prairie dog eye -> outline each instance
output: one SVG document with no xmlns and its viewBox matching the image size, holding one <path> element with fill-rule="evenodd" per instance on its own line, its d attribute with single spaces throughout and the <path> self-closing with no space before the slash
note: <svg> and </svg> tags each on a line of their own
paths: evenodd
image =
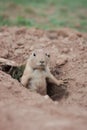
<svg viewBox="0 0 87 130">
<path fill-rule="evenodd" d="M 48 57 L 50 57 L 50 54 L 46 54 L 48 53 L 44 54 Z"/>
<path fill-rule="evenodd" d="M 48 57 L 50 57 L 50 54 L 48 54 Z"/>
<path fill-rule="evenodd" d="M 33 56 L 36 56 L 35 52 L 34 54 L 33 52 Z"/>
</svg>

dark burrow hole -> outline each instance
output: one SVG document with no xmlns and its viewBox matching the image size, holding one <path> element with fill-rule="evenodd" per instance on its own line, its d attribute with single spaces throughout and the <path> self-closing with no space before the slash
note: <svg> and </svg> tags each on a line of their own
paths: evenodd
<svg viewBox="0 0 87 130">
<path fill-rule="evenodd" d="M 57 101 L 61 100 L 64 96 L 65 98 L 68 97 L 68 93 L 69 94 L 67 90 L 67 84 L 62 85 L 58 86 L 52 83 L 50 83 L 47 79 L 47 93 L 52 100 Z M 6 72 L 6 73 L 11 75 L 14 79 L 17 79 L 20 83 L 20 79 L 23 73 L 25 67 L 23 66 L 17 67 L 13 67 L 9 65 L 2 65 L 1 68 L 2 71 Z"/>
<path fill-rule="evenodd" d="M 60 85 L 58 86 L 54 84 L 47 81 L 47 93 L 52 100 L 57 101 L 61 100 L 63 97 L 67 98 L 69 94 L 67 90 L 67 86 L 65 85 Z"/>
<path fill-rule="evenodd" d="M 21 75 L 22 76 L 24 70 L 24 66 L 17 67 L 15 66 L 6 65 L 2 65 L 1 68 L 1 70 L 12 76 L 12 78 L 17 79 L 19 82 L 20 80 Z"/>
</svg>

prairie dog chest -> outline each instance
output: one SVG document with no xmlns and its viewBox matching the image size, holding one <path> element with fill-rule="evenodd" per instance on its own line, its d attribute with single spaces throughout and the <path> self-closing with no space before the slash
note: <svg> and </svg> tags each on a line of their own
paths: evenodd
<svg viewBox="0 0 87 130">
<path fill-rule="evenodd" d="M 46 77 L 46 72 L 43 70 L 34 70 L 32 74 L 32 79 L 30 80 L 32 80 L 39 83 L 41 82 L 41 83 L 45 81 Z"/>
<path fill-rule="evenodd" d="M 32 74 L 32 77 L 30 81 L 29 82 L 29 87 L 33 92 L 34 90 L 40 93 L 41 94 L 45 95 L 46 93 L 46 72 L 44 71 L 38 70 L 34 70 Z"/>
</svg>

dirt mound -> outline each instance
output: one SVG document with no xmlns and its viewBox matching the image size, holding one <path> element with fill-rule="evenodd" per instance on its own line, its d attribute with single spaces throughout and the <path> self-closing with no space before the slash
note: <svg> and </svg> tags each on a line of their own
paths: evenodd
<svg viewBox="0 0 87 130">
<path fill-rule="evenodd" d="M 14 27 L 7 28 L 9 27 L 4 27 L 0 28 L 0 57 L 10 59 L 15 61 L 18 63 L 24 63 L 28 57 L 31 51 L 35 48 L 42 48 L 46 51 L 49 51 L 51 55 L 50 63 L 50 67 L 52 72 L 58 79 L 62 79 L 68 81 L 66 91 L 67 89 L 67 94 L 62 92 L 62 96 L 55 102 L 54 102 L 50 99 L 51 98 L 47 99 L 39 94 L 31 93 L 18 82 L 18 81 L 14 79 L 9 75 L 4 72 L 0 71 L 0 109 L 1 113 L 0 118 L 0 129 L 6 130 L 13 129 L 24 129 L 55 129 L 55 130 L 59 128 L 62 130 L 69 129 L 75 129 L 77 130 L 82 129 L 86 130 L 87 126 L 87 110 L 86 112 L 87 106 L 87 34 L 82 34 L 76 31 L 68 29 L 69 28 L 53 31 L 55 30 L 49 31 L 45 31 L 37 29 L 31 28 L 33 29 L 28 29 L 24 27 L 20 28 Z M 60 96 L 61 91 L 55 89 L 51 91 L 59 91 Z"/>
</svg>

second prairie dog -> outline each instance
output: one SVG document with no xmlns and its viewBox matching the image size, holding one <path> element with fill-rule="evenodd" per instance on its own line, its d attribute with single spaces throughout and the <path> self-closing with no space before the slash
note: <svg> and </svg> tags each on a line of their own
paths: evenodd
<svg viewBox="0 0 87 130">
<path fill-rule="evenodd" d="M 27 61 L 24 72 L 22 76 L 21 81 L 22 85 L 29 88 L 32 92 L 33 91 L 40 93 L 41 95 L 45 95 L 47 94 L 46 89 L 46 79 L 47 79 L 51 80 L 49 81 L 52 82 L 57 85 L 63 84 L 63 81 L 62 80 L 58 80 L 51 74 L 48 64 L 50 56 L 50 55 L 46 53 L 41 49 L 36 49 L 38 50 L 33 51 L 30 56 L 28 60 Z"/>
</svg>

